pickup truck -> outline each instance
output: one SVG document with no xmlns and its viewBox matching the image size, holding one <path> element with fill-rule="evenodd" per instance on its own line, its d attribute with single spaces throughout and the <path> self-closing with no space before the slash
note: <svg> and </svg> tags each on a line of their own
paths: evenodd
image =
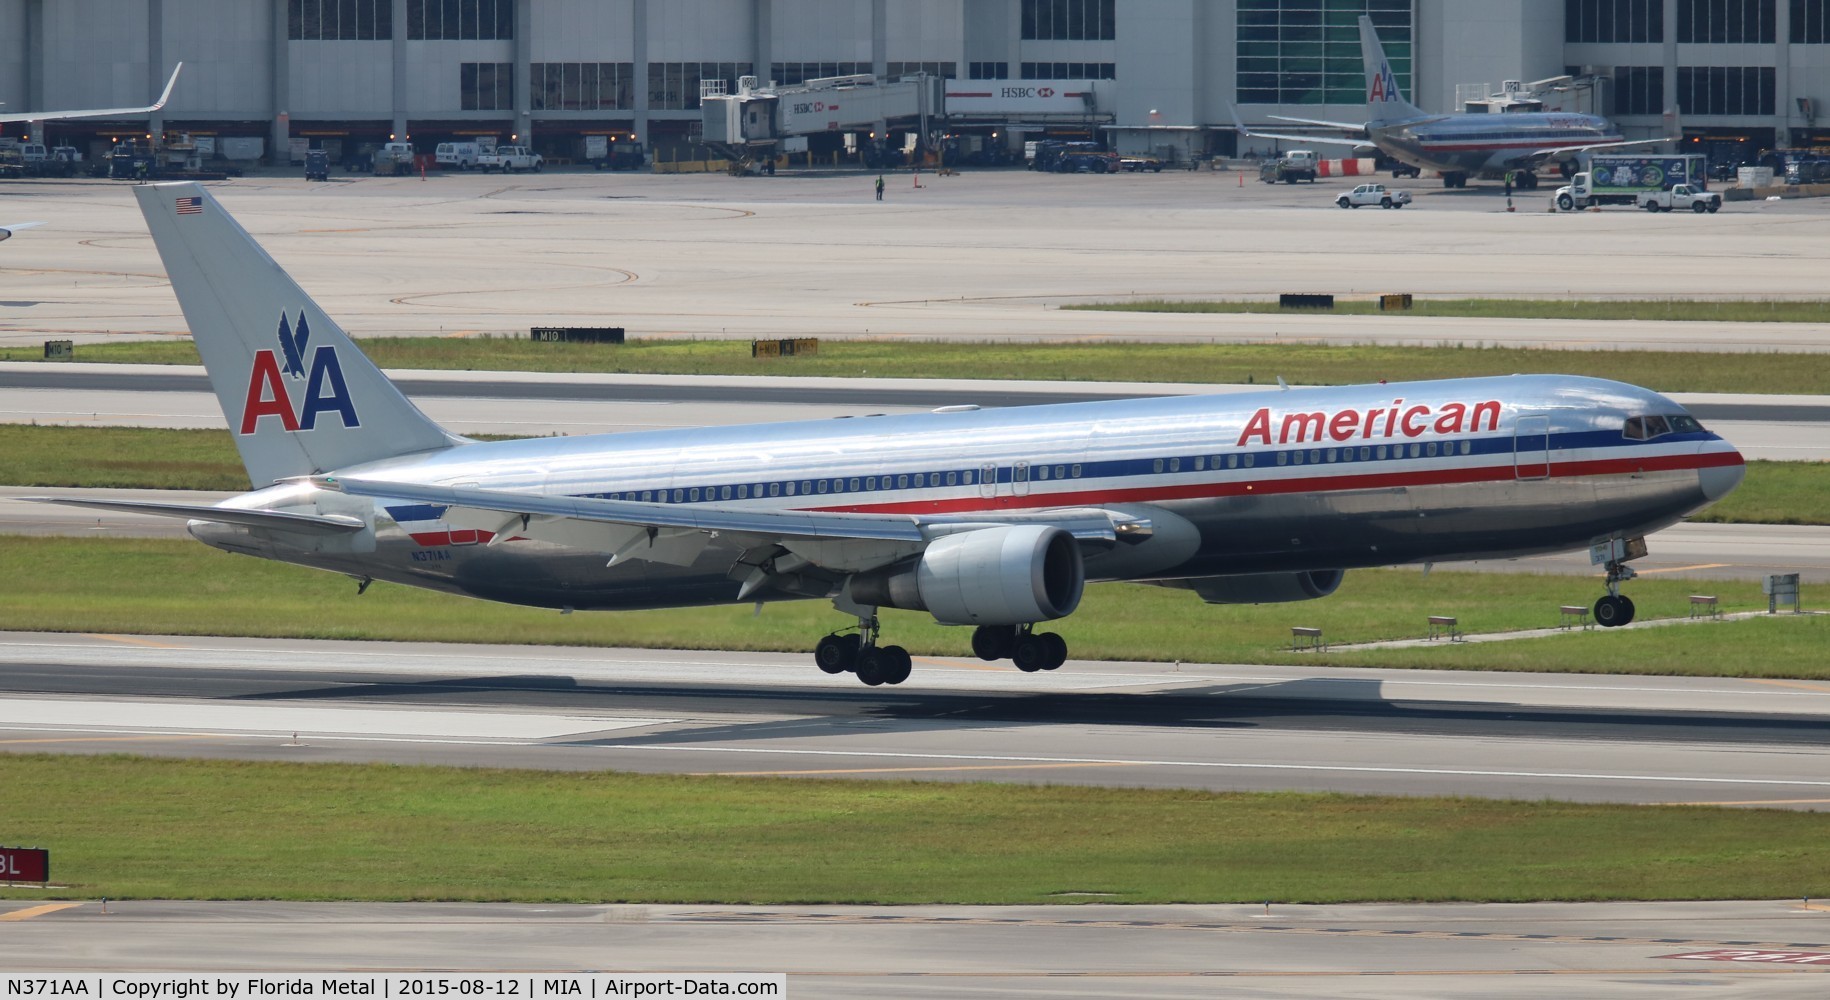
<svg viewBox="0 0 1830 1000">
<path fill-rule="evenodd" d="M 1639 200 L 1639 206 L 1650 212 L 1668 211 L 1687 208 L 1696 213 L 1713 213 L 1721 209 L 1722 197 L 1719 193 L 1695 188 L 1687 184 L 1678 184 L 1668 190 L 1642 193 Z"/>
<path fill-rule="evenodd" d="M 413 169 L 415 153 L 412 144 L 403 142 L 389 142 L 374 152 L 368 165 L 369 170 L 374 173 L 401 176 L 409 174 Z"/>
<path fill-rule="evenodd" d="M 1401 209 L 1412 201 L 1411 195 L 1406 191 L 1388 189 L 1382 184 L 1376 183 L 1360 184 L 1350 191 L 1339 195 L 1334 202 L 1341 208 L 1356 208 L 1366 205 L 1375 205 L 1389 209 L 1394 208 Z"/>
<path fill-rule="evenodd" d="M 539 172 L 544 161 L 542 156 L 533 152 L 526 146 L 499 146 L 492 152 L 479 155 L 476 162 L 477 168 L 484 171 L 497 170 L 504 172 L 532 171 Z"/>
</svg>

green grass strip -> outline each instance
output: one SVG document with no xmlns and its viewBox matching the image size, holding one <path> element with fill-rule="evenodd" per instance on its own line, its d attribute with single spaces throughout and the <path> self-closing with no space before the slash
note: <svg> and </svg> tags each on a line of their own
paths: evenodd
<svg viewBox="0 0 1830 1000">
<path fill-rule="evenodd" d="M 1169 313 L 1234 314 L 1303 314 L 1372 315 L 1488 319 L 1601 320 L 1613 321 L 1830 323 L 1830 300 L 1692 300 L 1688 299 L 1614 300 L 1559 299 L 1549 300 L 1465 298 L 1414 299 L 1412 310 L 1384 313 L 1377 300 L 1337 298 L 1333 310 L 1283 309 L 1274 301 L 1225 300 L 1219 301 L 1148 299 L 1099 302 L 1061 306 L 1066 310 Z"/>
<path fill-rule="evenodd" d="M 758 617 L 748 605 L 638 612 L 560 613 L 473 600 L 380 582 L 360 598 L 348 577 L 220 552 L 187 540 L 12 537 L 0 544 L 0 578 L 7 581 L 6 599 L 0 602 L 0 630 L 175 634 L 783 651 L 808 652 L 819 636 L 851 623 L 823 600 L 769 604 Z M 1823 679 L 1830 676 L 1830 618 L 1810 616 L 1687 625 L 1625 633 L 1598 630 L 1497 643 L 1442 643 L 1429 648 L 1302 654 L 1289 651 L 1290 626 L 1320 626 L 1335 644 L 1423 637 L 1428 614 L 1455 615 L 1468 632 L 1492 632 L 1553 627 L 1560 604 L 1591 603 L 1602 591 L 1599 578 L 1408 571 L 1355 570 L 1335 596 L 1298 604 L 1208 606 L 1186 591 L 1129 584 L 1091 586 L 1075 615 L 1049 626 L 1066 637 L 1074 656 L 1091 659 L 1300 664 Z M 1685 618 L 1691 593 L 1715 593 L 1726 611 L 1766 609 L 1757 582 L 1694 582 L 1659 576 L 1635 581 L 1627 588 L 1643 618 Z M 924 613 L 885 611 L 885 638 L 921 655 L 969 657 L 969 629 L 942 627 Z M 819 680 L 809 659 L 809 681 Z"/>
<path fill-rule="evenodd" d="M 229 436 L 222 431 L 8 425 L 0 423 L 0 484 L 42 487 L 246 490 L 250 485 Z M 1749 462 L 1748 477 L 1737 491 L 1694 519 L 1721 523 L 1830 524 L 1830 462 Z"/>
<path fill-rule="evenodd" d="M 1084 900 L 1063 893 L 1103 893 L 1102 902 L 1164 903 L 1777 898 L 1823 894 L 1830 877 L 1830 815 L 1804 812 L 1308 794 L 1236 794 L 1082 787 L 734 778 L 65 756 L 9 756 L 0 798 L 8 841 L 50 846 L 63 897 L 697 903 L 1028 904 Z"/>
<path fill-rule="evenodd" d="M 455 370 L 923 378 L 1003 378 L 1275 385 L 1278 376 L 1293 384 L 1329 385 L 1546 372 L 1609 378 L 1670 392 L 1737 392 L 1818 394 L 1830 383 L 1830 354 L 1591 351 L 1448 345 L 1428 348 L 1288 343 L 1231 344 L 1094 342 L 1088 343 L 921 342 L 894 340 L 825 340 L 816 355 L 753 359 L 744 341 L 636 340 L 624 345 L 547 344 L 506 337 L 365 338 L 361 348 L 384 368 Z M 189 340 L 77 346 L 79 361 L 167 364 L 198 364 Z M 0 361 L 42 360 L 32 350 L 0 348 Z M 1479 329 L 1469 329 L 1468 337 L 1478 343 Z"/>
</svg>

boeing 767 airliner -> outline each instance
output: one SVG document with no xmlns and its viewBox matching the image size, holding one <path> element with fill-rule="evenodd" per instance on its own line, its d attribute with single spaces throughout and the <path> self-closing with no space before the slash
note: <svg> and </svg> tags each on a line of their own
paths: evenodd
<svg viewBox="0 0 1830 1000">
<path fill-rule="evenodd" d="M 481 443 L 450 434 L 421 413 L 199 184 L 141 185 L 135 192 L 255 489 L 214 507 L 96 500 L 59 501 L 186 518 L 193 536 L 222 549 L 346 574 L 524 605 L 583 610 L 673 607 L 807 598 L 829 600 L 858 624 L 819 640 L 814 659 L 828 673 L 854 672 L 865 684 L 901 683 L 911 672 L 908 652 L 879 642 L 878 608 L 925 610 L 941 623 L 974 626 L 970 646 L 987 661 L 1008 657 L 1024 670 L 1054 669 L 1067 657 L 1063 639 L 1034 626 L 1074 613 L 1087 581 L 1128 581 L 1184 588 L 1210 603 L 1262 603 L 1327 597 L 1348 569 L 1599 547 L 1608 575 L 1594 618 L 1607 627 L 1631 621 L 1634 605 L 1619 591 L 1641 538 L 1728 494 L 1743 478 L 1743 456 L 1666 397 L 1631 385 L 1591 378 L 1532 375 L 1069 404 Z"/>
</svg>

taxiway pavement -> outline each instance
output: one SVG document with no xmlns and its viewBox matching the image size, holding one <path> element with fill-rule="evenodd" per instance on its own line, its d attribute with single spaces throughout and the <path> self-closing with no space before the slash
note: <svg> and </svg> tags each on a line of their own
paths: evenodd
<svg viewBox="0 0 1830 1000">
<path fill-rule="evenodd" d="M 7 942 L 33 971 L 412 971 L 785 972 L 793 998 L 1041 998 L 1352 997 L 1370 1000 L 1567 996 L 1664 999 L 1686 990 L 1723 997 L 1820 998 L 1830 986 L 1830 909 L 1801 900 L 1682 903 L 1340 905 L 1030 906 L 835 906 L 359 904 L 147 900 L 51 904 L 0 902 Z"/>
</svg>

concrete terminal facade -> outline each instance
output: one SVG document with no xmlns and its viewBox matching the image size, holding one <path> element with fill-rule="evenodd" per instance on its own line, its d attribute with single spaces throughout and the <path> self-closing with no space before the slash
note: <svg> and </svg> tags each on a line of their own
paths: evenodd
<svg viewBox="0 0 1830 1000">
<path fill-rule="evenodd" d="M 436 142 L 482 135 L 533 144 L 551 157 L 578 156 L 584 136 L 637 137 L 655 147 L 685 143 L 699 120 L 699 82 L 748 75 L 785 82 L 863 71 L 887 78 L 925 70 L 971 89 L 1072 84 L 1095 96 L 1081 113 L 973 115 L 972 125 L 1014 142 L 1047 134 L 1109 137 L 1121 151 L 1173 149 L 1177 155 L 1236 152 L 1231 107 L 1256 123 L 1278 114 L 1352 121 L 1364 117 L 1356 18 L 1374 16 L 1404 87 L 1432 113 L 1457 110 L 1469 84 L 1590 74 L 1601 84 L 1567 92 L 1572 109 L 1610 113 L 1634 137 L 1663 134 L 1666 109 L 1676 105 L 1687 137 L 1753 149 L 1830 143 L 1815 110 L 1830 98 L 1830 0 L 962 0 L 0 0 L 0 99 L 7 111 L 143 104 L 179 59 L 187 70 L 163 116 L 120 122 L 61 122 L 37 127 L 55 143 L 101 144 L 108 136 L 163 129 L 264 139 L 269 154 L 296 138 L 333 147 L 406 135 L 425 152 Z"/>
</svg>

